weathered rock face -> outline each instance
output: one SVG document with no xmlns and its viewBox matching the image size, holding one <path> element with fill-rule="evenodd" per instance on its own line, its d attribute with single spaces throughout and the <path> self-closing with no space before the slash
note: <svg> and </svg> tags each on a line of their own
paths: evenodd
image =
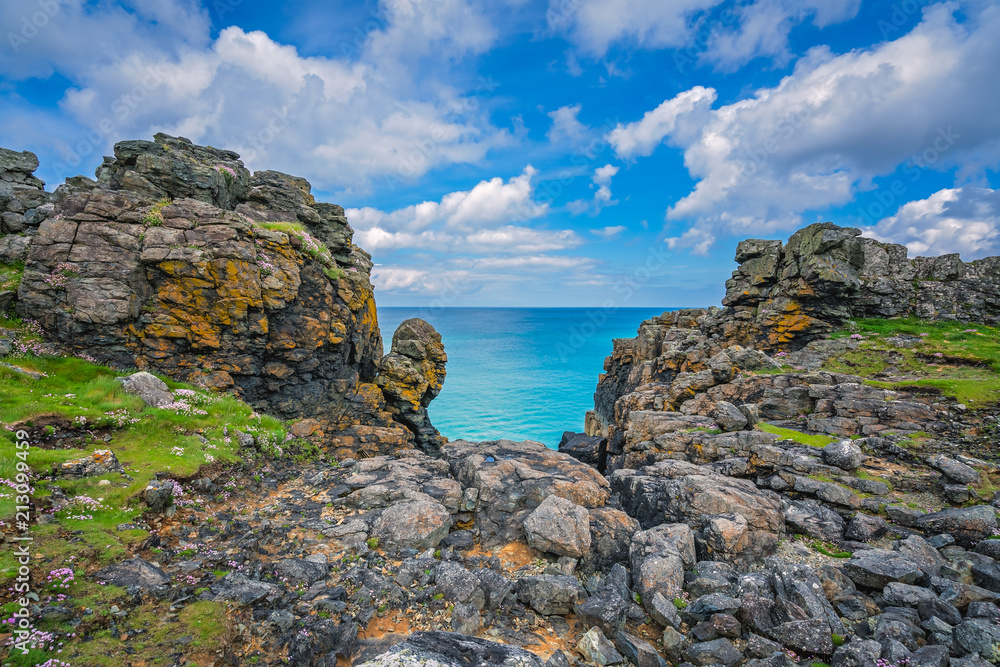
<svg viewBox="0 0 1000 667">
<path fill-rule="evenodd" d="M 33 175 L 39 164 L 36 156 L 28 151 L 20 153 L 0 147 L 0 262 L 9 263 L 24 260 L 30 240 L 43 220 L 52 214 L 53 206 L 47 203 L 49 195 L 44 189 L 44 183 Z"/>
<path fill-rule="evenodd" d="M 427 418 L 426 407 L 442 387 L 446 357 L 439 337 L 430 325 L 418 320 L 408 322 L 386 360 L 385 395 L 376 380 L 383 353 L 370 274 L 371 258 L 351 241 L 353 233 L 340 206 L 315 202 L 306 180 L 267 170 L 251 175 L 234 152 L 194 145 L 186 139 L 157 135 L 154 141 L 123 141 L 97 170 L 97 180 L 75 177 L 48 196 L 29 172 L 38 165 L 31 154 L 0 153 L 1 199 L 6 207 L 27 208 L 25 201 L 47 201 L 38 210 L 50 207 L 31 242 L 16 308 L 19 314 L 39 321 L 62 345 L 116 366 L 156 369 L 177 379 L 237 393 L 252 405 L 284 419 L 312 418 L 313 434 L 338 447 L 338 455 L 389 451 L 414 444 L 437 450 L 442 441 Z"/>
<path fill-rule="evenodd" d="M 437 451 L 444 444 L 444 440 L 430 422 L 427 412 L 428 405 L 441 391 L 445 378 L 447 357 L 439 334 L 425 320 L 409 319 L 400 324 L 393 336 L 391 352 L 383 358 L 377 383 L 385 398 L 387 410 L 398 420 L 405 424 L 416 434 L 417 442 L 424 450 Z"/>
<path fill-rule="evenodd" d="M 798 230 L 785 245 L 778 241 L 746 240 L 738 245 L 736 260 L 741 264 L 728 284 L 724 308 L 688 309 L 668 312 L 643 323 L 634 339 L 616 339 L 595 392 L 595 410 L 587 418 L 587 435 L 607 438 L 607 468 L 638 468 L 666 458 L 682 458 L 696 463 L 719 460 L 725 451 L 743 456 L 761 437 L 741 431 L 757 420 L 808 419 L 808 430 L 844 436 L 873 436 L 887 431 L 914 432 L 941 421 L 931 405 L 864 384 L 864 378 L 837 373 L 753 374 L 781 366 L 768 352 L 805 370 L 818 369 L 829 355 L 857 348 L 858 341 L 817 339 L 850 318 L 914 315 L 927 319 L 973 320 L 988 323 L 1000 320 L 1000 257 L 988 258 L 965 264 L 954 255 L 907 260 L 905 248 L 860 237 L 860 231 L 823 223 Z"/>
<path fill-rule="evenodd" d="M 851 317 L 893 317 L 914 315 L 927 319 L 951 319 L 996 322 L 1000 316 L 1000 256 L 963 263 L 957 254 L 908 260 L 906 247 L 860 237 L 861 230 L 825 223 L 812 225 L 793 234 L 786 245 L 778 241 L 748 240 L 739 244 L 735 259 L 740 265 L 728 282 L 723 304 L 733 309 L 734 322 L 728 324 L 728 336 L 767 347 L 788 346 L 798 348 L 840 322 Z"/>
</svg>

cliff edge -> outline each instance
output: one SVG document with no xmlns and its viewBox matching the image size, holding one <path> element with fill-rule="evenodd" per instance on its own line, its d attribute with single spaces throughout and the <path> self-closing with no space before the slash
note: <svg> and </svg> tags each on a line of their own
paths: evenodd
<svg viewBox="0 0 1000 667">
<path fill-rule="evenodd" d="M 384 354 L 370 276 L 371 256 L 352 242 L 353 232 L 340 206 L 315 201 L 308 180 L 273 171 L 249 172 L 234 152 L 195 145 L 187 139 L 158 134 L 153 141 L 121 141 L 96 172 L 96 179 L 73 177 L 49 195 L 32 173 L 39 163 L 31 153 L 0 153 L 0 200 L 4 237 L 0 239 L 0 261 L 24 261 L 24 272 L 16 298 L 16 314 L 40 323 L 48 339 L 67 349 L 116 367 L 157 370 L 177 380 L 236 394 L 260 410 L 287 420 L 305 420 L 296 430 L 330 445 L 338 455 L 377 454 L 415 445 L 434 452 L 444 443 L 427 418 L 425 408 L 443 383 L 445 357 L 438 334 L 426 322 L 406 330 L 419 338 L 409 348 L 440 348 L 430 368 L 414 366 L 401 378 L 396 354 L 386 357 L 393 370 L 389 400 L 377 381 Z M 400 409 L 400 395 L 407 392 L 419 394 L 414 408 Z"/>
</svg>

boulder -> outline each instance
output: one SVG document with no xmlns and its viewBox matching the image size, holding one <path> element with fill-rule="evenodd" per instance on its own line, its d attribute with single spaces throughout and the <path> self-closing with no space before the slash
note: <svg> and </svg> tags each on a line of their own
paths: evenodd
<svg viewBox="0 0 1000 667">
<path fill-rule="evenodd" d="M 960 544 L 968 545 L 992 534 L 997 528 L 996 511 L 991 505 L 978 505 L 973 507 L 961 508 L 952 508 L 920 516 L 916 521 L 917 527 L 930 534 L 939 534 L 944 533 L 952 535 Z"/>
<path fill-rule="evenodd" d="M 785 622 L 771 629 L 769 634 L 772 639 L 785 647 L 797 652 L 824 655 L 832 655 L 834 647 L 832 643 L 830 624 L 824 620 L 812 619 L 808 620 L 798 620 Z"/>
<path fill-rule="evenodd" d="M 393 336 L 391 352 L 382 359 L 376 383 L 385 398 L 387 411 L 414 433 L 417 445 L 428 452 L 437 453 L 445 441 L 431 423 L 426 409 L 440 392 L 445 381 L 447 356 L 439 333 L 426 321 L 414 318 L 400 324 Z"/>
<path fill-rule="evenodd" d="M 386 546 L 398 548 L 411 548 L 420 549 L 435 548 L 448 534 L 452 520 L 451 515 L 442 504 L 428 500 L 418 500 L 399 503 L 386 508 L 372 526 L 372 534 L 381 539 Z"/>
<path fill-rule="evenodd" d="M 65 462 L 53 467 L 53 475 L 71 478 L 83 478 L 115 473 L 122 474 L 126 472 L 112 450 L 96 450 L 89 456 Z"/>
<path fill-rule="evenodd" d="M 949 457 L 942 455 L 936 455 L 927 459 L 926 463 L 939 471 L 948 478 L 956 483 L 964 485 L 978 485 L 982 479 L 980 473 L 976 471 L 973 467 Z"/>
<path fill-rule="evenodd" d="M 626 632 L 618 632 L 614 638 L 614 644 L 619 651 L 628 661 L 632 665 L 636 667 L 666 667 L 666 663 L 653 646 L 644 640 Z"/>
<path fill-rule="evenodd" d="M 624 629 L 628 614 L 630 604 L 613 588 L 606 588 L 597 592 L 585 600 L 574 605 L 574 612 L 581 622 L 588 626 L 595 626 L 599 628 L 608 636 L 613 637 Z"/>
<path fill-rule="evenodd" d="M 880 517 L 857 513 L 851 520 L 844 534 L 845 539 L 861 542 L 871 542 L 883 536 L 888 533 L 889 527 L 886 521 Z"/>
<path fill-rule="evenodd" d="M 527 518 L 523 524 L 528 543 L 531 547 L 541 551 L 579 559 L 587 555 L 591 547 L 590 517 L 586 509 L 566 499 L 553 495 L 546 498 Z"/>
<path fill-rule="evenodd" d="M 1000 627 L 994 618 L 968 618 L 954 629 L 955 644 L 966 654 L 975 654 L 987 660 L 993 661 L 1000 658 L 1000 652 L 997 647 L 1000 646 Z"/>
<path fill-rule="evenodd" d="M 683 651 L 683 656 L 686 661 L 698 667 L 713 665 L 722 665 L 726 667 L 734 667 L 742 661 L 744 655 L 727 639 L 722 638 L 707 642 L 695 644 Z"/>
<path fill-rule="evenodd" d="M 156 565 L 140 558 L 133 558 L 106 567 L 94 573 L 91 577 L 96 581 L 124 588 L 137 586 L 143 590 L 147 590 L 168 584 L 170 580 L 169 575 Z"/>
<path fill-rule="evenodd" d="M 511 645 L 493 642 L 453 632 L 434 631 L 430 632 L 415 632 L 403 641 L 393 646 L 386 652 L 362 664 L 361 667 L 410 667 L 414 665 L 434 665 L 438 667 L 479 667 L 483 665 L 501 665 L 505 667 L 543 667 L 543 663 L 538 656 Z"/>
<path fill-rule="evenodd" d="M 603 472 L 606 463 L 607 449 L 607 438 L 566 431 L 563 434 L 557 448 L 559 452 L 566 453 L 574 458 Z"/>
<path fill-rule="evenodd" d="M 859 447 L 849 440 L 843 440 L 838 442 L 830 443 L 822 449 L 822 458 L 824 463 L 846 470 L 851 471 L 856 469 L 861 466 L 865 459 L 865 456 Z"/>
<path fill-rule="evenodd" d="M 175 402 L 174 398 L 166 383 L 150 373 L 144 371 L 128 376 L 116 378 L 122 385 L 127 393 L 139 396 L 148 406 L 158 407 Z"/>
<path fill-rule="evenodd" d="M 860 639 L 853 639 L 835 650 L 830 663 L 831 667 L 870 667 L 877 665 L 882 653 L 881 645 L 876 641 Z"/>
<path fill-rule="evenodd" d="M 736 406 L 726 401 L 718 401 L 712 415 L 715 420 L 723 431 L 739 431 L 745 429 L 748 424 L 747 416 Z"/>
<path fill-rule="evenodd" d="M 175 484 L 171 481 L 150 481 L 143 493 L 143 497 L 150 510 L 155 513 L 160 513 L 165 511 L 169 507 L 173 505 L 174 499 L 173 491 Z"/>
<path fill-rule="evenodd" d="M 560 575 L 542 575 L 525 577 L 519 580 L 516 587 L 519 600 L 544 615 L 564 615 L 570 613 L 578 602 L 586 596 L 586 592 L 575 577 Z"/>
<path fill-rule="evenodd" d="M 924 575 L 918 564 L 898 552 L 885 550 L 871 550 L 854 553 L 844 566 L 845 571 L 855 584 L 869 588 L 882 589 L 892 582 L 911 584 L 921 579 Z"/>
<path fill-rule="evenodd" d="M 614 646 L 604 635 L 599 628 L 594 627 L 585 633 L 577 645 L 577 649 L 590 663 L 600 666 L 623 664 L 626 659 L 616 650 Z"/>
<path fill-rule="evenodd" d="M 785 520 L 789 532 L 803 534 L 828 542 L 836 543 L 844 539 L 845 521 L 838 513 L 813 500 L 796 500 L 788 503 L 785 509 Z"/>
</svg>

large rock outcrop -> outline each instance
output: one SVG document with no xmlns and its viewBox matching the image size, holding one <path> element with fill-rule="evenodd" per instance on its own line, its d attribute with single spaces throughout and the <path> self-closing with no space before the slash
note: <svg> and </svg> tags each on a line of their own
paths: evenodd
<svg viewBox="0 0 1000 667">
<path fill-rule="evenodd" d="M 906 247 L 862 237 L 861 230 L 825 223 L 812 225 L 795 232 L 785 245 L 775 240 L 746 240 L 737 245 L 736 260 L 740 265 L 726 285 L 727 292 L 722 304 L 730 308 L 722 328 L 729 338 L 765 347 L 797 348 L 822 335 L 847 318 L 918 316 L 925 319 L 948 319 L 991 323 L 1000 320 L 1000 256 L 963 263 L 958 254 L 908 259 Z"/>
<path fill-rule="evenodd" d="M 25 254 L 26 266 L 17 299 L 17 313 L 39 321 L 49 336 L 62 346 L 117 366 L 159 370 L 177 379 L 236 393 L 252 405 L 284 419 L 310 419 L 311 433 L 339 446 L 339 455 L 361 450 L 374 454 L 414 445 L 439 449 L 440 437 L 427 418 L 426 406 L 441 389 L 446 358 L 438 334 L 423 321 L 410 321 L 386 362 L 385 395 L 377 382 L 383 351 L 370 275 L 371 257 L 351 241 L 353 233 L 340 206 L 315 202 L 307 180 L 268 170 L 250 174 L 234 152 L 193 145 L 189 140 L 159 134 L 154 141 L 123 141 L 96 171 L 97 181 L 80 176 L 70 179 L 49 196 L 30 174 L 38 162 L 31 153 L 0 153 L 0 199 L 6 209 L 21 210 L 35 203 L 34 213 L 4 212 L 5 231 L 39 222 Z"/>
<path fill-rule="evenodd" d="M 444 444 L 444 440 L 430 422 L 427 409 L 430 403 L 441 391 L 445 379 L 447 357 L 439 334 L 425 321 L 418 319 L 409 319 L 400 324 L 393 336 L 390 353 L 383 358 L 377 383 L 385 398 L 388 411 L 398 420 L 408 426 L 416 435 L 417 442 L 424 450 L 437 451 Z"/>
<path fill-rule="evenodd" d="M 1000 256 L 963 264 L 955 255 L 907 260 L 905 247 L 860 237 L 860 231 L 823 223 L 800 229 L 784 245 L 779 241 L 749 240 L 739 243 L 735 260 L 740 264 L 727 286 L 724 308 L 674 310 L 642 323 L 634 339 L 616 339 L 595 391 L 595 409 L 587 417 L 587 435 L 607 437 L 608 468 L 638 468 L 672 457 L 696 463 L 714 462 L 729 456 L 747 456 L 754 445 L 767 444 L 768 434 L 742 430 L 757 420 L 802 419 L 811 431 L 843 436 L 875 436 L 885 433 L 917 432 L 946 420 L 938 408 L 893 391 L 866 385 L 862 377 L 840 373 L 774 373 L 783 361 L 817 370 L 826 356 L 858 347 L 857 340 L 820 340 L 849 318 L 911 316 L 991 323 L 1000 319 Z"/>
</svg>

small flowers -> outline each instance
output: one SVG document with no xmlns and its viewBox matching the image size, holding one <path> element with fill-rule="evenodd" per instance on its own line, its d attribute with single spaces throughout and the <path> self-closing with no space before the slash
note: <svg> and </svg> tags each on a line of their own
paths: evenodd
<svg viewBox="0 0 1000 667">
<path fill-rule="evenodd" d="M 864 336 L 860 334 L 856 333 L 850 336 L 851 339 L 858 340 L 864 340 Z"/>
<path fill-rule="evenodd" d="M 215 165 L 214 170 L 222 175 L 226 181 L 227 185 L 231 185 L 237 178 L 236 172 L 231 168 L 225 165 Z"/>
<path fill-rule="evenodd" d="M 54 289 L 64 289 L 70 278 L 76 277 L 78 274 L 72 264 L 66 263 L 59 263 L 47 276 L 43 278 L 44 282 Z"/>
<path fill-rule="evenodd" d="M 171 453 L 179 457 L 184 455 L 184 447 L 175 446 L 171 449 Z"/>
</svg>

